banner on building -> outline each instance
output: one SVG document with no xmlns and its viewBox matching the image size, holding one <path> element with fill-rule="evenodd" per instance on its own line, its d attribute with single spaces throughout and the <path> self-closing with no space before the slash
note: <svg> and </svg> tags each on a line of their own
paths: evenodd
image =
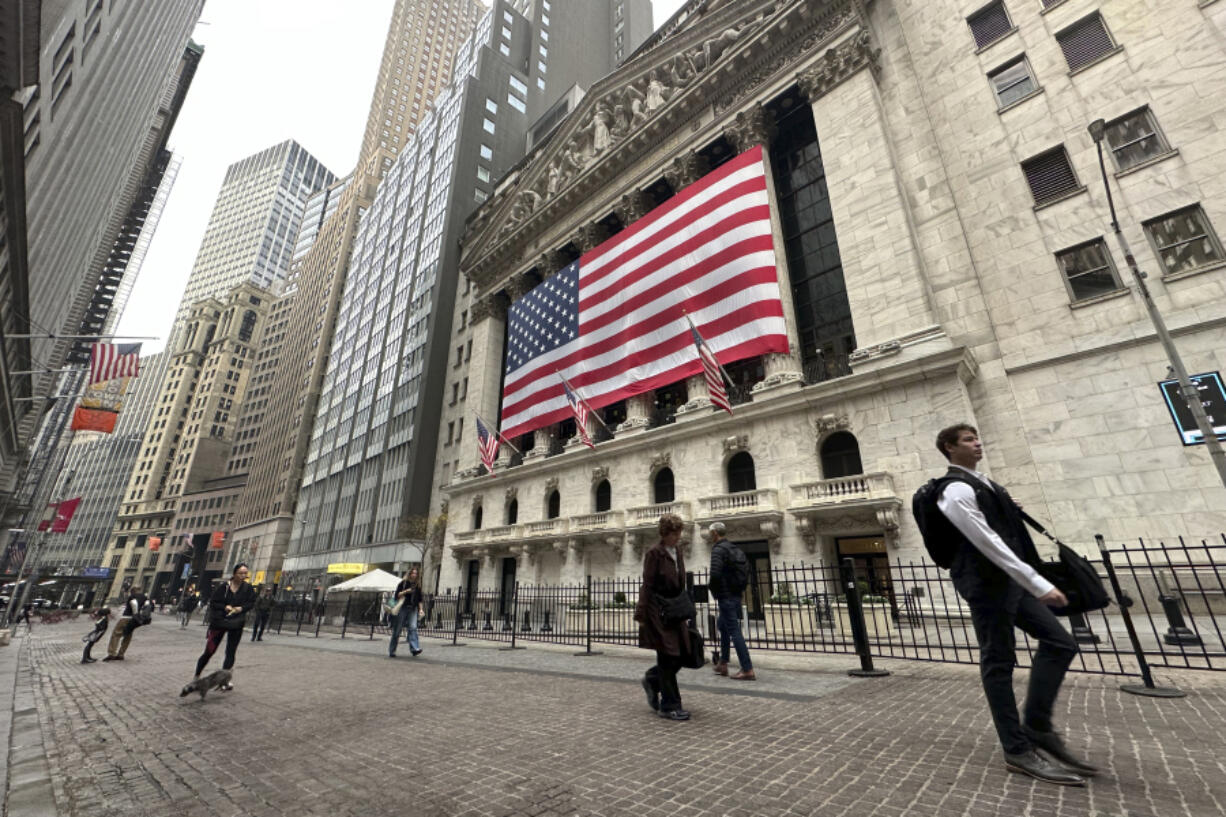
<svg viewBox="0 0 1226 817">
<path fill-rule="evenodd" d="M 78 497 L 59 503 L 56 507 L 55 514 L 50 526 L 50 531 L 54 533 L 62 533 L 66 532 L 73 516 L 82 498 Z"/>
<path fill-rule="evenodd" d="M 160 548 L 163 541 L 162 537 L 155 536 L 151 536 L 148 541 L 148 547 L 151 552 L 156 552 L 160 551 Z"/>
<path fill-rule="evenodd" d="M 265 579 L 265 571 L 261 570 L 256 572 L 253 584 L 258 585 L 263 584 Z"/>
<path fill-rule="evenodd" d="M 327 567 L 327 573 L 332 574 L 354 575 L 363 574 L 371 570 L 371 566 L 363 563 L 330 563 Z"/>
<path fill-rule="evenodd" d="M 224 549 L 225 543 L 225 531 L 213 531 L 210 540 L 210 548 L 215 549 Z"/>
<path fill-rule="evenodd" d="M 82 578 L 107 579 L 112 577 L 113 571 L 111 568 L 98 566 L 89 566 L 82 569 Z"/>
<path fill-rule="evenodd" d="M 52 503 L 47 505 L 44 509 L 43 515 L 37 527 L 38 532 L 44 532 L 49 530 L 58 510 L 58 503 Z"/>
<path fill-rule="evenodd" d="M 74 412 L 71 426 L 72 430 L 82 430 L 112 433 L 131 379 L 139 375 L 139 358 L 140 344 L 119 344 L 95 343 L 91 345 L 90 375 L 86 390 Z"/>
</svg>

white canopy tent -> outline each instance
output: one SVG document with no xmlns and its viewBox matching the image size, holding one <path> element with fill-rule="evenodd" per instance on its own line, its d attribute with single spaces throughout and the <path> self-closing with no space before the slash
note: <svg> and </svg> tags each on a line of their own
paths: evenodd
<svg viewBox="0 0 1226 817">
<path fill-rule="evenodd" d="M 398 577 L 381 569 L 376 569 L 369 572 L 328 588 L 326 593 L 337 591 L 366 592 L 393 592 L 400 581 Z"/>
</svg>

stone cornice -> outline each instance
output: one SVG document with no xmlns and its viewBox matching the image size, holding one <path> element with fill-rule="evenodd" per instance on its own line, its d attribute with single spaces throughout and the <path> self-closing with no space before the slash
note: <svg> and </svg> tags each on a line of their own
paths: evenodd
<svg viewBox="0 0 1226 817">
<path fill-rule="evenodd" d="M 863 22 L 863 0 L 797 1 L 786 3 L 754 2 L 722 3 L 670 39 L 668 53 L 654 47 L 596 86 L 554 135 L 505 179 L 494 196 L 470 218 L 462 244 L 466 247 L 462 268 L 479 290 L 487 291 L 529 255 L 540 251 L 527 245 L 547 228 L 572 218 L 577 205 L 588 201 L 697 116 L 709 113 L 718 101 L 732 96 L 731 87 L 746 94 L 811 53 L 823 42 L 834 42 Z M 751 71 L 752 86 L 746 82 L 745 71 Z"/>
<path fill-rule="evenodd" d="M 738 406 L 735 418 L 719 411 L 706 417 L 601 443 L 593 449 L 577 448 L 562 455 L 529 461 L 512 469 L 500 468 L 494 474 L 444 486 L 439 490 L 450 499 L 494 487 L 518 485 L 534 479 L 553 478 L 562 468 L 587 470 L 607 461 L 616 461 L 634 452 L 670 450 L 691 439 L 725 439 L 741 431 L 757 419 L 799 412 L 813 412 L 819 417 L 842 409 L 847 400 L 910 383 L 944 377 L 956 377 L 964 383 L 977 377 L 978 365 L 968 347 L 955 347 L 858 374 L 853 374 Z"/>
</svg>

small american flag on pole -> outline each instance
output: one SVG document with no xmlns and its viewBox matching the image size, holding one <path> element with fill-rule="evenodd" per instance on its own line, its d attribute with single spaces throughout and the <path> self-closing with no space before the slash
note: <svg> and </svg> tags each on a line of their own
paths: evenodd
<svg viewBox="0 0 1226 817">
<path fill-rule="evenodd" d="M 478 443 L 481 462 L 492 476 L 495 462 L 499 453 L 500 442 L 497 434 L 492 434 L 486 427 L 479 416 L 476 421 Z"/>
<path fill-rule="evenodd" d="M 787 353 L 789 348 L 780 292 L 762 148 L 756 147 L 725 163 L 515 301 L 509 313 L 501 422 L 504 436 L 512 438 L 567 418 L 574 410 L 557 373 L 583 394 L 589 411 L 700 374 L 704 365 L 692 352 L 693 338 L 681 309 L 706 331 L 705 345 L 729 362 L 771 353 Z"/>
<path fill-rule="evenodd" d="M 124 377 L 137 377 L 139 373 L 139 357 L 141 344 L 113 344 L 101 342 L 91 344 L 89 384 L 100 383 Z"/>
<path fill-rule="evenodd" d="M 588 408 L 585 402 L 577 396 L 566 380 L 562 377 L 564 393 L 576 422 L 578 433 L 583 444 L 590 448 L 594 448 L 594 444 L 587 428 L 587 422 L 589 414 Z"/>
<path fill-rule="evenodd" d="M 696 327 L 691 320 L 690 327 L 696 348 L 701 361 L 710 399 L 714 405 L 732 414 L 732 410 L 723 379 L 722 368 Z"/>
</svg>

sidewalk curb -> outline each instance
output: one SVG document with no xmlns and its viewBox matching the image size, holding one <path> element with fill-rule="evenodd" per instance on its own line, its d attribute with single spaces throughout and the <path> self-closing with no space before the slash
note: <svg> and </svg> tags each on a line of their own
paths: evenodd
<svg viewBox="0 0 1226 817">
<path fill-rule="evenodd" d="M 0 790 L 4 794 L 3 815 L 7 817 L 38 817 L 57 814 L 49 766 L 47 761 L 40 722 L 34 706 L 33 691 L 28 677 L 21 678 L 23 671 L 27 676 L 31 673 L 25 649 L 30 637 L 28 630 L 24 637 L 10 645 L 14 649 L 0 652 L 0 695 L 5 704 L 0 710 L 0 737 L 7 750 L 7 760 L 0 774 Z"/>
</svg>

